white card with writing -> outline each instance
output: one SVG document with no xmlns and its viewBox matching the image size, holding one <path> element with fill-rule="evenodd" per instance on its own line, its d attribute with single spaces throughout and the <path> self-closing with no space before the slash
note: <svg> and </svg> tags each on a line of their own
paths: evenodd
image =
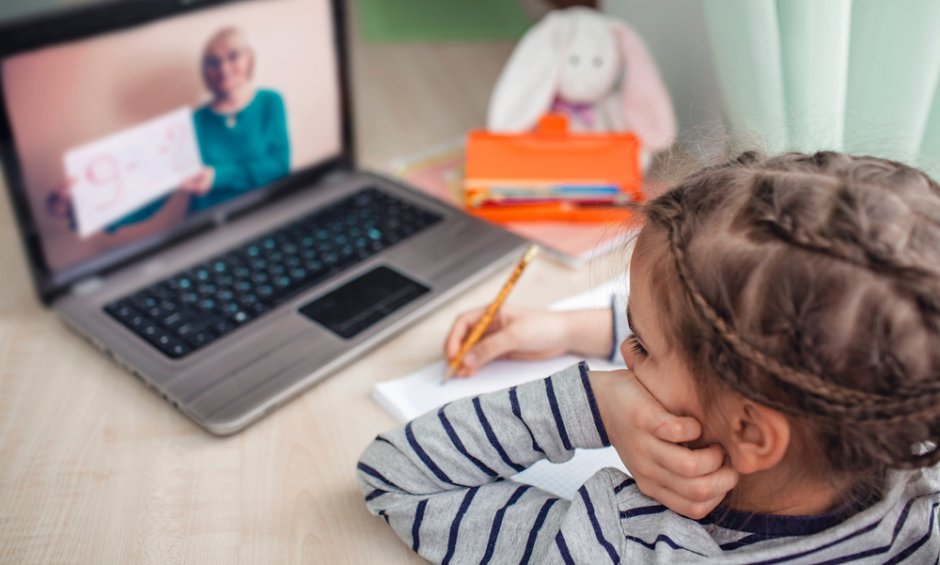
<svg viewBox="0 0 940 565">
<path fill-rule="evenodd" d="M 192 119 L 192 109 L 183 107 L 135 126 L 66 151 L 64 157 L 65 170 L 80 237 L 86 238 L 143 206 L 174 190 L 185 180 L 197 174 L 203 168 Z"/>
</svg>

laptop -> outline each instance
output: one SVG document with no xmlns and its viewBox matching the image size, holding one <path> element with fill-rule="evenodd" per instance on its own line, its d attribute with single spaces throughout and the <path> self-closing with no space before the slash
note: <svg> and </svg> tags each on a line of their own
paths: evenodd
<svg viewBox="0 0 940 565">
<path fill-rule="evenodd" d="M 524 240 L 444 205 L 389 178 L 355 169 L 343 2 L 336 0 L 156 0 L 103 4 L 8 24 L 0 33 L 0 147 L 8 189 L 38 297 L 77 332 L 207 431 L 220 436 L 237 432 L 410 325 L 433 308 L 521 253 Z"/>
</svg>

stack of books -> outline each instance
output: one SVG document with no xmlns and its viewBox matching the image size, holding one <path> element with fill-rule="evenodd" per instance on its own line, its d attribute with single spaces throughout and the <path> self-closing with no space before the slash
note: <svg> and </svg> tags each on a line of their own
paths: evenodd
<svg viewBox="0 0 940 565">
<path fill-rule="evenodd" d="M 515 134 L 494 133 L 484 130 L 471 131 L 467 137 L 464 203 L 468 212 L 494 222 L 547 222 L 551 221 L 617 223 L 629 220 L 631 216 L 630 204 L 644 200 L 639 139 L 633 133 L 577 134 L 569 131 L 566 116 L 550 114 L 542 118 L 536 131 Z"/>
<path fill-rule="evenodd" d="M 540 245 L 549 257 L 570 268 L 583 268 L 593 259 L 616 250 L 621 250 L 637 235 L 640 225 L 634 222 L 536 221 L 499 222 L 500 226 Z M 464 175 L 466 165 L 465 136 L 412 154 L 402 156 L 390 161 L 385 168 L 387 173 L 398 178 L 453 207 L 466 210 L 465 204 Z M 647 186 L 643 192 L 655 191 L 656 187 Z"/>
</svg>

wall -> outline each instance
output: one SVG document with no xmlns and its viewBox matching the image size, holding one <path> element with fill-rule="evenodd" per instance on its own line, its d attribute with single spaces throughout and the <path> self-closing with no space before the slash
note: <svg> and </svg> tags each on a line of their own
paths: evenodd
<svg viewBox="0 0 940 565">
<path fill-rule="evenodd" d="M 649 49 L 671 94 L 680 130 L 679 140 L 686 152 L 697 158 L 706 161 L 723 154 L 726 137 L 721 115 L 721 102 L 703 15 L 698 1 L 682 0 L 602 0 L 600 6 L 603 11 L 624 20 L 641 35 Z"/>
</svg>

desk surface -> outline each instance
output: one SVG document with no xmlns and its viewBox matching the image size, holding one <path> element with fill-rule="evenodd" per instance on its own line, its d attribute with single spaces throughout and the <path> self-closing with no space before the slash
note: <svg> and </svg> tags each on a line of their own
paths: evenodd
<svg viewBox="0 0 940 565">
<path fill-rule="evenodd" d="M 220 439 L 208 435 L 70 331 L 35 300 L 7 198 L 0 196 L 0 265 L 6 266 L 0 309 L 0 563 L 408 563 L 419 562 L 380 519 L 368 515 L 354 477 L 354 463 L 371 438 L 396 423 L 369 398 L 374 383 L 406 374 L 439 358 L 443 338 L 455 314 L 494 297 L 509 268 L 499 271 L 467 295 L 450 303 L 372 353 L 238 435 Z M 355 106 L 360 159 L 376 168 L 392 157 L 455 138 L 469 128 L 482 124 L 490 88 L 511 49 L 511 43 L 377 46 L 354 43 Z M 610 262 L 577 271 L 539 260 L 524 277 L 512 301 L 539 306 L 607 280 L 622 257 L 615 253 Z"/>
</svg>

